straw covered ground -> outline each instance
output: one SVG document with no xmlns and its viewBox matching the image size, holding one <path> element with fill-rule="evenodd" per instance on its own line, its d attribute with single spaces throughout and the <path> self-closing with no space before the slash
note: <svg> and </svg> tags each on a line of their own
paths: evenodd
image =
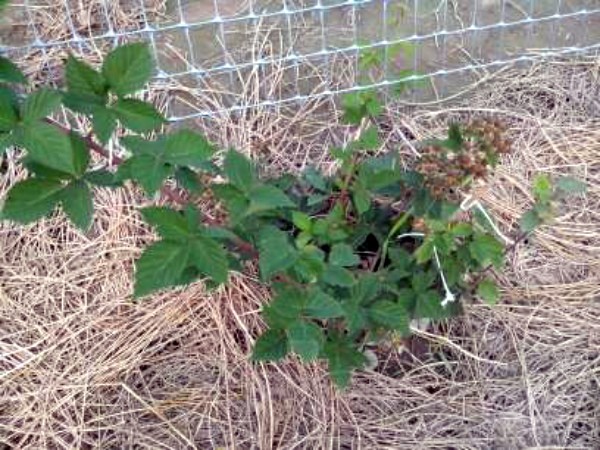
<svg viewBox="0 0 600 450">
<path fill-rule="evenodd" d="M 84 234 L 70 226 L 62 214 L 29 226 L 0 223 L 0 448 L 15 449 L 275 449 L 443 449 L 600 448 L 600 99 L 600 59 L 545 62 L 522 68 L 508 68 L 448 101 L 416 105 L 391 103 L 380 123 L 386 149 L 401 148 L 408 164 L 413 160 L 412 143 L 429 136 L 441 136 L 448 121 L 482 114 L 500 117 L 508 124 L 515 150 L 476 194 L 506 233 L 516 229 L 518 218 L 532 202 L 529 186 L 535 173 L 570 174 L 587 181 L 588 192 L 563 206 L 554 224 L 542 228 L 510 255 L 504 272 L 498 277 L 502 287 L 502 302 L 494 308 L 478 304 L 467 307 L 466 316 L 419 333 L 428 350 L 417 358 L 402 356 L 394 349 L 380 350 L 378 368 L 358 372 L 346 392 L 334 391 L 322 364 L 304 365 L 293 359 L 277 365 L 250 363 L 249 352 L 263 324 L 258 311 L 270 296 L 252 272 L 232 275 L 230 284 L 208 295 L 201 282 L 136 303 L 131 300 L 133 263 L 146 243 L 156 239 L 135 210 L 151 202 L 133 187 L 96 191 L 96 214 L 92 230 Z M 354 131 L 338 123 L 335 102 L 326 98 L 298 105 L 251 109 L 243 116 L 221 112 L 212 119 L 194 123 L 222 148 L 233 146 L 260 160 L 265 171 L 299 170 L 309 163 L 330 167 L 327 149 L 348 139 Z M 193 88 L 172 82 L 153 85 L 149 95 L 165 108 L 180 100 L 190 107 L 219 109 L 225 90 L 209 80 Z M 240 73 L 238 98 L 251 104 L 268 89 L 275 93 L 287 81 L 276 63 L 260 72 Z M 23 174 L 11 155 L 3 160 L 0 175 L 0 199 Z M 33 72 L 44 56 L 24 54 L 21 60 Z M 339 69 L 341 79 L 352 74 Z M 322 74 L 314 67 L 315 80 Z"/>
</svg>

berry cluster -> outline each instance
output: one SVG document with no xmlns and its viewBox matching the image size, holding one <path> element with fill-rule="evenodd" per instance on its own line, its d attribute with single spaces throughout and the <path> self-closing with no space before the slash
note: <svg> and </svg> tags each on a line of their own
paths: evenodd
<svg viewBox="0 0 600 450">
<path fill-rule="evenodd" d="M 453 199 L 456 195 L 458 189 L 466 187 L 471 181 L 478 179 L 485 179 L 489 173 L 489 169 L 495 165 L 500 155 L 509 153 L 511 149 L 510 141 L 503 136 L 507 128 L 497 120 L 491 121 L 476 120 L 455 129 L 461 133 L 450 137 L 445 141 L 438 141 L 421 149 L 422 156 L 415 170 L 423 176 L 425 185 L 435 198 L 442 198 Z"/>
</svg>

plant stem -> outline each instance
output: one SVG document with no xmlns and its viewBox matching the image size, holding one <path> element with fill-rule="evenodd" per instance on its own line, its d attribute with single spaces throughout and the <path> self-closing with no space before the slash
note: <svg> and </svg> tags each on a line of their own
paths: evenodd
<svg viewBox="0 0 600 450">
<path fill-rule="evenodd" d="M 381 249 L 381 254 L 378 260 L 379 261 L 378 265 L 373 267 L 381 268 L 384 263 L 387 256 L 389 246 L 390 242 L 393 237 L 408 220 L 412 212 L 412 207 L 410 209 L 404 212 L 393 225 L 384 242 Z"/>
</svg>

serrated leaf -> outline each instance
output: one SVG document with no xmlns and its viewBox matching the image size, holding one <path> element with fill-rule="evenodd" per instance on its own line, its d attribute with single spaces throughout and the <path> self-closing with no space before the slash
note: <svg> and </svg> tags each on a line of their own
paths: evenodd
<svg viewBox="0 0 600 450">
<path fill-rule="evenodd" d="M 64 185 L 58 180 L 50 180 L 46 179 L 30 178 L 14 185 L 8 193 L 2 211 L 2 218 L 25 224 L 33 222 L 47 215 L 53 211 L 60 199 L 60 192 L 64 189 Z"/>
<path fill-rule="evenodd" d="M 161 237 L 170 240 L 179 240 L 189 238 L 192 233 L 184 216 L 179 212 L 167 207 L 150 207 L 141 209 L 142 216 L 147 223 L 154 227 Z"/>
<path fill-rule="evenodd" d="M 353 248 L 347 244 L 340 243 L 332 246 L 329 256 L 329 263 L 333 265 L 345 267 L 350 267 L 358 265 L 360 263 L 360 259 L 354 252 Z"/>
<path fill-rule="evenodd" d="M 355 145 L 357 147 L 364 150 L 375 150 L 379 148 L 380 142 L 377 127 L 371 126 L 362 133 L 359 138 Z"/>
<path fill-rule="evenodd" d="M 487 278 L 480 282 L 477 288 L 477 295 L 487 303 L 491 305 L 495 305 L 499 297 L 499 290 L 496 284 L 493 280 Z"/>
<path fill-rule="evenodd" d="M 351 287 L 355 281 L 354 277 L 350 271 L 340 266 L 328 265 L 324 273 L 323 272 L 322 280 L 326 283 L 334 286 L 345 287 Z"/>
<path fill-rule="evenodd" d="M 294 322 L 300 319 L 306 304 L 306 293 L 302 290 L 292 286 L 286 285 L 276 286 L 276 295 L 270 304 L 263 307 L 262 313 L 269 327 L 276 329 L 286 329 Z"/>
<path fill-rule="evenodd" d="M 328 183 L 326 179 L 322 173 L 313 167 L 309 165 L 304 171 L 302 175 L 303 177 L 310 186 L 320 191 L 324 192 L 328 192 Z"/>
<path fill-rule="evenodd" d="M 335 299 L 321 290 L 316 288 L 315 291 L 311 293 L 310 297 L 305 309 L 305 314 L 310 317 L 325 320 L 340 317 L 344 315 L 344 311 L 340 303 Z"/>
<path fill-rule="evenodd" d="M 490 235 L 481 234 L 475 236 L 469 246 L 469 250 L 473 258 L 482 266 L 486 266 L 492 264 L 499 269 L 503 262 L 503 255 L 504 247 L 497 239 Z"/>
<path fill-rule="evenodd" d="M 18 124 L 19 118 L 18 109 L 17 111 L 18 101 L 15 92 L 7 88 L 0 87 L 0 132 L 4 132 L 12 130 Z"/>
<path fill-rule="evenodd" d="M 249 202 L 242 192 L 231 184 L 227 183 L 228 184 L 214 184 L 211 186 L 214 194 L 223 202 L 224 202 L 229 213 L 231 221 L 234 224 L 239 221 L 247 210 Z"/>
<path fill-rule="evenodd" d="M 116 179 L 115 173 L 109 171 L 104 169 L 99 169 L 97 170 L 88 172 L 84 175 L 84 179 L 90 183 L 97 186 L 106 187 L 119 187 L 122 183 Z"/>
<path fill-rule="evenodd" d="M 106 144 L 112 136 L 117 126 L 117 118 L 114 112 L 107 108 L 99 106 L 93 109 L 91 118 L 94 132 L 101 143 Z"/>
<path fill-rule="evenodd" d="M 290 208 L 296 206 L 282 190 L 270 185 L 261 185 L 253 188 L 248 194 L 249 204 L 248 210 L 246 212 L 247 215 L 280 208 Z"/>
<path fill-rule="evenodd" d="M 93 203 L 92 194 L 87 184 L 83 181 L 79 180 L 75 180 L 65 187 L 62 191 L 60 196 L 63 209 L 66 214 L 73 223 L 79 228 L 84 231 L 88 230 L 91 224 L 93 215 Z"/>
<path fill-rule="evenodd" d="M 23 140 L 22 145 L 27 149 L 29 157 L 33 160 L 48 167 L 75 175 L 77 175 L 74 158 L 74 151 L 72 147 L 70 138 L 49 124 L 41 123 L 35 123 L 23 130 Z"/>
<path fill-rule="evenodd" d="M 152 75 L 154 64 L 149 47 L 144 43 L 133 43 L 118 47 L 107 56 L 102 67 L 102 73 L 108 84 L 111 90 L 120 96 L 130 94 L 143 88 Z"/>
<path fill-rule="evenodd" d="M 539 174 L 534 177 L 533 183 L 533 192 L 536 199 L 541 202 L 549 202 L 552 197 L 552 184 L 550 178 L 547 174 Z"/>
<path fill-rule="evenodd" d="M 401 334 L 406 335 L 410 334 L 408 311 L 401 304 L 386 300 L 377 302 L 369 308 L 369 317 L 375 322 L 387 328 L 401 332 Z"/>
<path fill-rule="evenodd" d="M 204 137 L 199 134 L 189 130 L 181 130 L 166 137 L 164 157 L 166 161 L 174 165 L 199 167 L 214 154 L 214 148 Z"/>
<path fill-rule="evenodd" d="M 268 330 L 258 338 L 254 346 L 252 358 L 255 361 L 276 361 L 285 357 L 288 352 L 288 343 L 286 333 L 280 330 Z"/>
<path fill-rule="evenodd" d="M 292 246 L 286 233 L 272 226 L 267 226 L 261 230 L 258 241 L 259 255 L 259 266 L 263 279 L 268 279 L 277 273 L 286 270 L 294 264 L 298 256 L 296 249 Z"/>
<path fill-rule="evenodd" d="M 23 104 L 22 113 L 23 120 L 27 122 L 33 122 L 48 116 L 60 106 L 62 99 L 62 95 L 59 91 L 43 88 L 28 96 Z"/>
<path fill-rule="evenodd" d="M 224 171 L 231 184 L 239 189 L 243 192 L 249 191 L 253 186 L 255 182 L 255 169 L 253 163 L 246 157 L 240 153 L 233 150 L 230 150 L 225 157 L 224 162 Z"/>
<path fill-rule="evenodd" d="M 142 133 L 152 131 L 160 127 L 165 121 L 164 117 L 156 109 L 152 104 L 137 99 L 129 98 L 119 99 L 112 107 L 112 110 L 124 127 L 136 132 Z"/>
<path fill-rule="evenodd" d="M 543 223 L 542 219 L 538 215 L 535 208 L 524 213 L 520 220 L 520 227 L 522 231 L 527 233 L 531 232 L 537 228 L 537 227 Z"/>
<path fill-rule="evenodd" d="M 100 73 L 83 61 L 78 59 L 72 55 L 69 55 L 66 66 L 65 72 L 67 88 L 71 91 L 96 95 L 100 95 L 101 96 L 105 94 L 105 81 L 103 77 Z"/>
<path fill-rule="evenodd" d="M 70 109 L 83 114 L 92 115 L 97 108 L 105 108 L 109 98 L 106 95 L 102 96 L 94 94 L 80 92 L 68 91 L 63 93 L 63 104 Z"/>
<path fill-rule="evenodd" d="M 0 56 L 0 81 L 4 82 L 13 83 L 20 83 L 24 84 L 28 81 L 23 73 L 12 61 L 5 57 Z"/>
<path fill-rule="evenodd" d="M 363 367 L 365 363 L 365 356 L 353 347 L 352 343 L 339 334 L 332 334 L 325 343 L 323 349 L 323 354 L 328 360 L 330 375 L 338 388 L 343 388 L 347 386 L 353 370 Z"/>
<path fill-rule="evenodd" d="M 136 264 L 134 296 L 138 298 L 149 294 L 158 290 L 179 284 L 179 282 L 188 263 L 190 248 L 187 244 L 167 241 L 158 241 L 145 249 L 142 255 Z"/>
<path fill-rule="evenodd" d="M 587 185 L 582 181 L 576 178 L 568 176 L 563 176 L 558 179 L 556 185 L 557 189 L 558 189 L 565 194 L 574 194 L 585 193 L 587 189 Z"/>
<path fill-rule="evenodd" d="M 204 235 L 195 237 L 189 244 L 191 252 L 190 262 L 203 274 L 209 277 L 218 284 L 226 283 L 228 276 L 228 259 L 226 251 L 220 243 Z"/>
<path fill-rule="evenodd" d="M 139 182 L 144 189 L 149 194 L 154 194 L 161 186 L 165 179 L 173 173 L 173 167 L 167 165 L 159 158 L 148 155 L 139 155 L 131 158 L 130 169 L 132 178 Z"/>
<path fill-rule="evenodd" d="M 36 162 L 28 157 L 26 157 L 21 160 L 22 164 L 26 167 L 29 173 L 34 174 L 38 178 L 53 180 L 68 180 L 74 177 L 70 174 L 65 172 L 50 168 Z"/>
<path fill-rule="evenodd" d="M 310 322 L 304 321 L 295 321 L 287 330 L 288 340 L 291 350 L 298 355 L 305 361 L 311 361 L 317 358 L 320 354 L 324 339 L 322 330 L 316 325 Z"/>
</svg>

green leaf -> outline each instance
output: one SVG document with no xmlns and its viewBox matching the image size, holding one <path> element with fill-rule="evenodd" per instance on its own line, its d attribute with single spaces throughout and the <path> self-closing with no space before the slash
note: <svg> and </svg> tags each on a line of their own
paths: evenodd
<svg viewBox="0 0 600 450">
<path fill-rule="evenodd" d="M 311 296 L 305 309 L 305 314 L 310 317 L 325 320 L 340 317 L 344 315 L 344 311 L 340 303 L 332 297 L 319 289 L 315 289 Z"/>
<path fill-rule="evenodd" d="M 454 237 L 469 237 L 473 232 L 473 228 L 471 224 L 463 222 L 459 222 L 452 226 L 451 232 Z"/>
<path fill-rule="evenodd" d="M 449 127 L 448 132 L 448 137 L 445 143 L 445 147 L 446 147 L 452 150 L 460 150 L 463 144 L 463 139 L 461 130 L 460 125 L 456 123 L 452 123 Z"/>
<path fill-rule="evenodd" d="M 104 169 L 99 169 L 97 170 L 88 172 L 84 175 L 84 179 L 90 183 L 97 186 L 106 187 L 119 187 L 122 183 L 116 179 L 115 173 L 109 171 Z"/>
<path fill-rule="evenodd" d="M 93 203 L 92 194 L 86 182 L 79 180 L 75 180 L 64 188 L 60 196 L 63 209 L 66 214 L 73 223 L 79 228 L 84 231 L 88 230 L 92 222 L 93 210 Z"/>
<path fill-rule="evenodd" d="M 228 276 L 228 266 L 229 268 L 227 253 L 221 244 L 215 240 L 205 236 L 197 236 L 190 244 L 191 255 L 190 262 L 203 274 L 210 277 L 213 281 L 219 284 L 226 283 Z"/>
<path fill-rule="evenodd" d="M 249 193 L 248 198 L 250 202 L 246 215 L 281 208 L 290 208 L 296 206 L 282 190 L 270 185 L 262 185 L 254 187 Z"/>
<path fill-rule="evenodd" d="M 130 168 L 132 178 L 138 181 L 148 194 L 154 194 L 161 186 L 165 179 L 173 173 L 173 167 L 166 165 L 161 158 L 148 155 L 139 155 L 131 158 L 131 164 Z"/>
<path fill-rule="evenodd" d="M 324 273 L 322 278 L 325 283 L 335 286 L 344 287 L 349 287 L 353 285 L 355 281 L 354 277 L 350 271 L 342 267 L 333 265 L 328 265 Z"/>
<path fill-rule="evenodd" d="M 60 193 L 64 187 L 62 183 L 58 180 L 52 180 L 31 178 L 18 183 L 8 192 L 2 212 L 2 218 L 25 224 L 33 222 L 51 213 L 60 199 Z"/>
<path fill-rule="evenodd" d="M 360 263 L 360 259 L 354 252 L 351 246 L 347 244 L 340 243 L 332 246 L 329 256 L 329 263 L 336 266 L 349 267 L 355 266 Z"/>
<path fill-rule="evenodd" d="M 292 211 L 292 222 L 299 230 L 309 232 L 312 227 L 312 222 L 310 217 L 306 214 L 299 211 Z"/>
<path fill-rule="evenodd" d="M 233 150 L 231 150 L 225 155 L 224 166 L 224 171 L 231 184 L 239 189 L 243 192 L 248 192 L 253 186 L 255 182 L 255 170 L 254 166 L 250 160 L 240 153 Z"/>
<path fill-rule="evenodd" d="M 300 319 L 306 302 L 306 293 L 301 289 L 287 285 L 276 285 L 276 295 L 271 303 L 263 307 L 263 315 L 267 323 L 271 328 L 280 329 L 287 329 L 293 323 Z"/>
<path fill-rule="evenodd" d="M 78 176 L 82 176 L 86 171 L 90 161 L 90 153 L 86 144 L 82 137 L 74 131 L 71 131 L 69 137 L 70 137 L 72 153 L 73 153 L 73 163 L 74 173 Z"/>
<path fill-rule="evenodd" d="M 286 233 L 272 226 L 266 226 L 260 232 L 258 241 L 259 255 L 259 266 L 263 279 L 269 279 L 276 273 L 284 271 L 294 264 L 298 256 L 296 249 L 292 246 Z"/>
<path fill-rule="evenodd" d="M 369 308 L 369 317 L 375 322 L 387 328 L 401 332 L 404 335 L 409 335 L 410 333 L 408 312 L 403 305 L 390 301 L 378 301 Z"/>
<path fill-rule="evenodd" d="M 280 330 L 268 330 L 258 338 L 254 346 L 252 358 L 255 361 L 277 361 L 283 359 L 287 354 L 289 350 L 288 347 L 288 343 L 286 333 Z"/>
<path fill-rule="evenodd" d="M 4 132 L 12 130 L 17 125 L 19 120 L 18 108 L 18 101 L 15 92 L 9 89 L 0 86 L 0 132 Z"/>
<path fill-rule="evenodd" d="M 166 161 L 174 165 L 199 167 L 212 156 L 215 150 L 213 146 L 201 135 L 189 130 L 182 130 L 167 136 L 166 140 L 164 157 Z"/>
<path fill-rule="evenodd" d="M 147 295 L 154 291 L 168 287 L 177 285 L 188 263 L 190 251 L 190 247 L 186 244 L 167 241 L 159 241 L 146 248 L 136 264 L 134 295 L 137 298 Z"/>
<path fill-rule="evenodd" d="M 70 174 L 65 172 L 50 168 L 36 162 L 28 157 L 26 157 L 21 160 L 22 163 L 27 169 L 30 174 L 34 174 L 38 178 L 48 179 L 55 180 L 69 180 L 74 177 Z"/>
<path fill-rule="evenodd" d="M 343 388 L 347 386 L 353 370 L 364 366 L 365 362 L 365 356 L 353 347 L 352 343 L 341 335 L 337 334 L 332 334 L 324 344 L 323 353 L 328 360 L 330 376 L 339 388 Z"/>
<path fill-rule="evenodd" d="M 92 115 L 99 107 L 100 109 L 105 108 L 108 101 L 108 95 L 101 96 L 94 94 L 71 91 L 67 91 L 63 93 L 63 104 L 70 109 L 77 112 L 88 115 Z"/>
<path fill-rule="evenodd" d="M 562 193 L 567 194 L 576 194 L 585 193 L 587 189 L 587 184 L 578 179 L 573 177 L 567 176 L 563 176 L 558 179 L 556 186 Z"/>
<path fill-rule="evenodd" d="M 20 83 L 24 84 L 28 81 L 23 73 L 12 61 L 5 57 L 0 56 L 0 81 L 4 82 L 13 83 Z"/>
<path fill-rule="evenodd" d="M 214 194 L 225 204 L 226 208 L 229 213 L 231 222 L 234 224 L 238 222 L 244 215 L 247 210 L 249 202 L 242 192 L 231 184 L 227 183 L 228 184 L 213 184 L 211 187 Z"/>
<path fill-rule="evenodd" d="M 152 104 L 137 99 L 129 98 L 125 98 L 117 101 L 112 108 L 117 117 L 124 127 L 139 133 L 152 131 L 160 127 L 165 121 L 164 117 L 160 114 Z"/>
<path fill-rule="evenodd" d="M 130 94 L 143 88 L 152 75 L 154 64 L 149 47 L 144 43 L 134 43 L 118 47 L 107 56 L 102 67 L 102 73 L 107 81 L 110 89 L 119 96 Z"/>
<path fill-rule="evenodd" d="M 492 264 L 498 268 L 503 264 L 503 253 L 504 247 L 497 239 L 490 235 L 484 234 L 480 234 L 475 236 L 469 246 L 469 250 L 473 258 L 482 266 L 486 266 Z"/>
<path fill-rule="evenodd" d="M 51 125 L 43 123 L 37 123 L 29 126 L 23 130 L 23 138 L 22 145 L 27 149 L 29 157 L 33 160 L 41 164 L 54 169 L 72 174 L 77 176 L 74 151 L 69 137 Z"/>
<path fill-rule="evenodd" d="M 496 284 L 493 280 L 487 278 L 480 282 L 477 288 L 477 295 L 483 299 L 487 303 L 491 305 L 495 305 L 499 297 L 499 290 Z"/>
<path fill-rule="evenodd" d="M 531 232 L 537 228 L 537 227 L 543 223 L 542 219 L 538 215 L 535 208 L 524 213 L 520 220 L 520 227 L 522 231 L 527 233 Z"/>
<path fill-rule="evenodd" d="M 446 307 L 442 306 L 442 298 L 440 294 L 432 289 L 417 296 L 415 312 L 415 318 L 427 318 L 437 320 L 439 320 L 455 316 L 456 314 L 451 306 L 455 303 L 448 304 Z"/>
<path fill-rule="evenodd" d="M 117 118 L 114 112 L 111 110 L 102 106 L 100 106 L 93 109 L 92 114 L 92 119 L 93 129 L 99 141 L 104 144 L 108 142 L 113 134 L 117 125 Z"/>
<path fill-rule="evenodd" d="M 432 239 L 426 238 L 424 242 L 416 249 L 414 253 L 417 264 L 423 264 L 430 260 L 434 254 L 434 243 Z"/>
<path fill-rule="evenodd" d="M 22 117 L 25 122 L 32 122 L 47 117 L 60 106 L 62 99 L 62 94 L 57 91 L 44 88 L 29 95 L 23 105 Z"/>
<path fill-rule="evenodd" d="M 170 240 L 177 240 L 186 239 L 190 237 L 192 231 L 189 227 L 185 217 L 179 212 L 167 207 L 149 207 L 141 209 L 141 212 L 144 220 L 157 230 L 161 237 Z"/>
<path fill-rule="evenodd" d="M 352 192 L 352 196 L 354 205 L 359 215 L 366 213 L 370 209 L 371 203 L 370 194 L 360 183 L 356 182 L 353 187 Z"/>
<path fill-rule="evenodd" d="M 106 90 L 105 81 L 103 77 L 100 73 L 84 62 L 76 58 L 72 55 L 69 55 L 66 66 L 66 83 L 69 90 L 71 91 L 103 96 Z"/>
<path fill-rule="evenodd" d="M 550 178 L 547 174 L 539 174 L 534 177 L 533 183 L 533 191 L 535 198 L 539 201 L 543 203 L 551 201 L 552 195 L 552 184 Z"/>
<path fill-rule="evenodd" d="M 306 321 L 296 321 L 287 329 L 289 345 L 291 350 L 298 355 L 305 361 L 314 361 L 320 354 L 324 339 L 323 333 L 317 325 Z"/>
<path fill-rule="evenodd" d="M 199 194 L 203 192 L 203 186 L 200 180 L 199 174 L 193 170 L 186 167 L 179 167 L 175 173 L 175 177 L 180 186 L 184 189 L 194 194 Z"/>
</svg>

